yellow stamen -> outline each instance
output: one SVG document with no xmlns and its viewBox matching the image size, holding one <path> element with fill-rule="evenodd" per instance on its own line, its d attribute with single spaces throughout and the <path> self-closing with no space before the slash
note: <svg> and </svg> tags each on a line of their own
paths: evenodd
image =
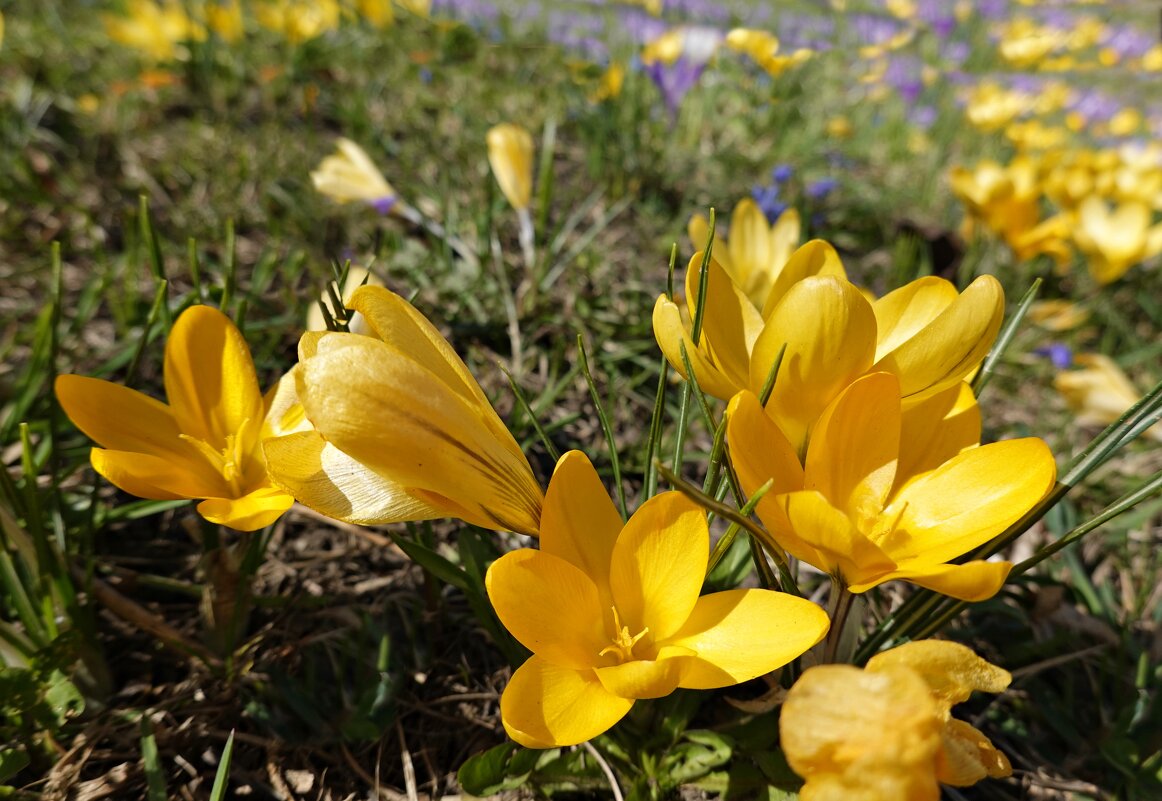
<svg viewBox="0 0 1162 801">
<path fill-rule="evenodd" d="M 615 632 L 612 645 L 605 648 L 599 652 L 599 656 L 603 656 L 609 653 L 613 653 L 617 657 L 619 664 L 634 660 L 633 648 L 649 631 L 648 626 L 636 635 L 631 635 L 628 627 L 622 626 L 616 607 L 612 607 Z"/>
<path fill-rule="evenodd" d="M 248 417 L 241 424 L 236 433 L 226 435 L 224 448 L 218 450 L 208 443 L 186 434 L 179 434 L 180 438 L 192 444 L 212 466 L 217 471 L 221 474 L 230 487 L 232 494 L 237 498 L 245 494 L 242 489 L 242 481 L 244 470 L 246 432 L 251 420 Z"/>
</svg>

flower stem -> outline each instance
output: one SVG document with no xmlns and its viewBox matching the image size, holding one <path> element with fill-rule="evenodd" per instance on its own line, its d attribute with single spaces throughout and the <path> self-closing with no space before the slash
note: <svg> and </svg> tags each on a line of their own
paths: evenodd
<svg viewBox="0 0 1162 801">
<path fill-rule="evenodd" d="M 846 621 L 855 596 L 846 587 L 840 578 L 833 576 L 831 580 L 831 606 L 829 613 L 831 620 L 831 624 L 826 640 L 823 663 L 828 664 L 835 662 Z"/>
</svg>

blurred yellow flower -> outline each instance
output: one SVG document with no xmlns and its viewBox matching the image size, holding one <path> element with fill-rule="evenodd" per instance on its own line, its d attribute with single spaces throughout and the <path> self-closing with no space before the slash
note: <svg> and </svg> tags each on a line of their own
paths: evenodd
<svg viewBox="0 0 1162 801">
<path fill-rule="evenodd" d="M 186 41 L 202 41 L 205 37 L 205 30 L 188 16 L 182 4 L 174 0 L 165 0 L 161 3 L 150 0 L 127 0 L 126 15 L 105 14 L 101 15 L 107 34 L 112 41 L 140 50 L 155 61 L 169 61 L 187 55 L 179 46 Z"/>
<path fill-rule="evenodd" d="M 519 124 L 501 123 L 488 130 L 486 138 L 490 166 L 503 193 L 513 208 L 519 210 L 528 208 L 531 200 L 533 159 L 534 146 L 531 134 Z"/>
<path fill-rule="evenodd" d="M 396 207 L 403 205 L 395 191 L 362 148 L 350 140 L 341 137 L 337 142 L 338 152 L 324 158 L 317 169 L 309 174 L 316 190 L 341 203 L 356 201 L 368 204 L 382 214 L 402 210 Z"/>
<path fill-rule="evenodd" d="M 244 35 L 244 23 L 242 9 L 239 0 L 207 0 L 204 7 L 204 11 L 207 27 L 226 43 L 235 43 L 241 41 Z"/>
<path fill-rule="evenodd" d="M 826 613 L 808 600 L 769 590 L 735 589 L 699 597 L 708 561 L 710 541 L 705 512 L 676 491 L 649 498 L 624 525 L 588 459 L 576 450 L 561 457 L 548 488 L 540 528 L 540 550 L 524 549 L 506 554 L 492 564 L 485 578 L 488 595 L 502 623 L 533 655 L 513 675 L 500 700 L 501 720 L 510 737 L 528 748 L 546 748 L 578 744 L 601 734 L 620 720 L 638 699 L 663 697 L 678 688 L 709 689 L 730 686 L 770 672 L 805 652 L 823 638 L 829 626 Z"/>
<path fill-rule="evenodd" d="M 903 411 L 899 379 L 888 373 L 871 373 L 849 384 L 816 422 L 801 470 L 796 450 L 750 392 L 739 393 L 729 404 L 727 435 L 732 460 L 743 488 L 751 494 L 772 478 L 775 483 L 757 506 L 757 513 L 777 542 L 791 555 L 838 579 L 852 592 L 861 593 L 890 580 L 905 580 L 959 599 L 977 601 L 991 597 L 1002 587 L 1011 566 L 1008 562 L 974 561 L 958 565 L 951 561 L 988 542 L 1025 513 L 1053 487 L 1056 467 L 1052 454 L 1040 439 L 1009 440 L 980 446 L 979 412 L 966 385 L 957 386 Z"/>
<path fill-rule="evenodd" d="M 1078 327 L 1086 322 L 1090 315 L 1088 310 L 1078 304 L 1067 300 L 1058 299 L 1035 302 L 1030 306 L 1026 315 L 1028 320 L 1034 324 L 1048 331 L 1059 332 L 1071 330 Z"/>
<path fill-rule="evenodd" d="M 965 115 L 969 122 L 975 127 L 984 132 L 1000 130 L 1028 111 L 1032 101 L 1025 93 L 1014 90 L 1008 90 L 994 83 L 986 82 L 974 88 L 968 95 Z"/>
<path fill-rule="evenodd" d="M 300 44 L 339 27 L 341 10 L 337 0 L 258 0 L 254 5 L 255 18 L 261 26 L 283 36 L 290 44 Z"/>
<path fill-rule="evenodd" d="M 1077 422 L 1084 426 L 1105 426 L 1115 421 L 1141 398 L 1141 394 L 1121 368 L 1110 357 L 1100 354 L 1078 354 L 1073 361 L 1083 369 L 1061 371 L 1054 380 L 1054 386 L 1064 397 L 1069 407 L 1077 416 Z M 1162 443 L 1162 422 L 1145 431 L 1146 436 Z"/>
<path fill-rule="evenodd" d="M 307 424 L 263 443 L 273 480 L 302 503 L 334 519 L 368 525 L 403 521 L 455 517 L 481 527 L 537 535 L 543 495 L 524 455 L 459 357 L 429 321 L 403 299 L 382 287 L 363 286 L 352 294 L 349 307 L 365 317 L 370 336 L 345 333 L 308 333 L 302 337 L 292 386 L 283 388 L 294 396 L 286 405 L 301 404 Z"/>
<path fill-rule="evenodd" d="M 1125 202 L 1112 208 L 1098 196 L 1089 196 L 1079 206 L 1077 223 L 1073 232 L 1074 243 L 1086 259 L 1090 273 L 1099 284 L 1108 284 L 1123 276 L 1131 267 L 1162 252 L 1162 223 L 1154 224 L 1151 209 L 1141 202 Z"/>
<path fill-rule="evenodd" d="M 431 0 L 395 0 L 396 4 L 407 11 L 415 15 L 425 19 L 430 18 L 431 4 Z"/>
<path fill-rule="evenodd" d="M 355 0 L 355 8 L 358 14 L 374 27 L 382 29 L 390 26 L 394 21 L 394 12 L 392 0 Z"/>
<path fill-rule="evenodd" d="M 828 135 L 837 139 L 845 139 L 850 138 L 854 131 L 854 129 L 849 119 L 845 116 L 839 115 L 829 119 L 826 124 L 826 130 Z"/>
<path fill-rule="evenodd" d="M 1007 758 L 971 725 L 951 717 L 950 707 L 967 699 L 973 691 L 1002 692 L 1008 687 L 1012 676 L 973 654 L 970 649 L 951 642 L 929 640 L 910 643 L 874 656 L 864 670 L 848 665 L 823 665 L 808 669 L 789 691 L 780 716 L 780 745 L 792 769 L 806 781 L 799 795 L 805 801 L 938 801 L 940 783 L 966 787 L 986 777 L 1006 777 L 1012 772 Z"/>
<path fill-rule="evenodd" d="M 195 306 L 183 312 L 172 328 L 165 352 L 164 377 L 168 406 L 129 388 L 106 381 L 74 375 L 59 375 L 54 386 L 59 403 L 74 424 L 103 447 L 92 449 L 90 459 L 95 470 L 125 492 L 149 499 L 202 499 L 197 512 L 212 522 L 248 532 L 269 525 L 293 504 L 293 498 L 275 487 L 269 479 L 259 442 L 268 432 L 267 411 L 247 344 L 234 324 L 222 313 L 207 306 Z"/>
</svg>

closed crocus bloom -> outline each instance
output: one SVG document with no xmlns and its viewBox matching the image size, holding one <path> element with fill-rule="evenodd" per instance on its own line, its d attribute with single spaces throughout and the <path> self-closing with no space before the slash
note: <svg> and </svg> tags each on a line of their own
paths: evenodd
<svg viewBox="0 0 1162 801">
<path fill-rule="evenodd" d="M 310 427 L 263 443 L 273 479 L 302 503 L 334 519 L 367 524 L 454 517 L 482 527 L 537 535 L 542 501 L 541 490 L 522 452 L 459 357 L 433 326 L 405 300 L 381 287 L 363 286 L 352 294 L 349 306 L 365 318 L 370 336 L 344 333 L 307 333 L 300 342 L 295 391 Z"/>
<path fill-rule="evenodd" d="M 1071 410 L 1077 415 L 1077 422 L 1082 425 L 1095 426 L 1104 426 L 1114 422 L 1141 398 L 1141 394 L 1121 368 L 1110 358 L 1101 354 L 1080 354 L 1075 357 L 1074 362 L 1083 369 L 1062 371 L 1054 378 L 1054 386 L 1064 397 Z M 1162 422 L 1147 430 L 1145 435 L 1162 442 Z"/>
<path fill-rule="evenodd" d="M 1079 206 L 1077 224 L 1074 230 L 1074 242 L 1086 258 L 1090 273 L 1099 284 L 1106 284 L 1118 279 L 1133 266 L 1162 252 L 1162 223 L 1152 226 L 1152 211 L 1146 204 L 1135 202 L 1123 203 L 1112 209 L 1100 197 L 1090 196 Z"/>
<path fill-rule="evenodd" d="M 202 499 L 197 512 L 212 522 L 248 532 L 270 524 L 292 505 L 292 497 L 278 489 L 269 479 L 260 446 L 267 412 L 248 347 L 237 328 L 221 311 L 197 305 L 184 312 L 175 323 L 166 346 L 164 372 L 168 406 L 134 390 L 101 380 L 73 375 L 58 376 L 55 387 L 58 402 L 75 425 L 102 446 L 91 451 L 93 469 L 121 489 L 138 497 L 166 500 L 186 498 Z"/>
<path fill-rule="evenodd" d="M 801 223 L 797 210 L 789 209 L 783 212 L 773 224 L 768 223 L 765 215 L 754 201 L 748 198 L 739 202 L 732 213 L 728 241 L 723 241 L 716 233 L 713 252 L 714 257 L 759 311 L 764 309 L 772 291 L 779 279 L 792 255 L 799 246 Z M 706 217 L 696 213 L 688 223 L 688 234 L 696 250 L 704 250 L 709 236 L 709 226 Z M 836 258 L 827 265 L 844 275 L 842 265 Z"/>
<path fill-rule="evenodd" d="M 513 675 L 500 700 L 502 723 L 512 739 L 529 748 L 545 748 L 577 744 L 597 736 L 618 722 L 638 699 L 663 697 L 678 688 L 707 689 L 729 686 L 760 676 L 794 659 L 822 639 L 828 628 L 827 616 L 816 604 L 771 590 L 737 589 L 699 597 L 709 556 L 709 534 L 704 512 L 678 492 L 663 493 L 645 502 L 624 525 L 588 459 L 575 450 L 560 458 L 547 492 L 540 530 L 540 550 L 523 549 L 504 555 L 491 565 L 486 576 L 487 593 L 503 625 L 534 654 Z"/>
<path fill-rule="evenodd" d="M 1061 299 L 1038 301 L 1030 305 L 1026 316 L 1029 321 L 1045 330 L 1055 332 L 1062 332 L 1075 329 L 1087 322 L 1090 317 L 1089 311 L 1075 302 Z"/>
<path fill-rule="evenodd" d="M 353 141 L 341 137 L 337 142 L 338 152 L 324 158 L 317 169 L 311 172 L 310 177 L 316 190 L 341 203 L 356 201 L 368 204 L 382 214 L 386 214 L 402 204 L 394 190 L 364 150 Z"/>
<path fill-rule="evenodd" d="M 521 126 L 510 123 L 503 123 L 490 128 L 486 137 L 490 165 L 502 192 L 515 210 L 527 209 L 530 203 L 532 183 L 533 140 L 529 132 Z"/>
<path fill-rule="evenodd" d="M 967 699 L 973 691 L 1003 692 L 1012 680 L 1007 672 L 976 656 L 970 649 L 951 642 L 928 640 L 906 644 L 873 657 L 864 670 L 848 665 L 822 665 L 807 670 L 788 693 L 780 717 L 780 745 L 792 769 L 806 781 L 799 795 L 805 801 L 938 801 L 940 783 L 966 787 L 986 777 L 1010 776 L 1009 762 L 975 727 L 951 717 L 950 707 Z"/>
<path fill-rule="evenodd" d="M 730 402 L 727 435 L 733 461 L 743 488 L 751 494 L 771 478 L 776 482 L 759 503 L 756 511 L 774 538 L 788 553 L 839 579 L 851 592 L 860 593 L 891 580 L 905 580 L 962 600 L 984 600 L 998 592 L 1011 567 L 1005 562 L 974 561 L 959 565 L 950 562 L 994 538 L 1045 496 L 1055 482 L 1055 462 L 1042 440 L 1030 438 L 976 446 L 981 432 L 974 404 L 963 388 L 954 388 L 902 411 L 899 379 L 889 373 L 873 373 L 854 382 L 828 407 L 815 426 L 801 471 L 795 469 L 796 451 L 750 393 L 742 393 Z"/>
</svg>

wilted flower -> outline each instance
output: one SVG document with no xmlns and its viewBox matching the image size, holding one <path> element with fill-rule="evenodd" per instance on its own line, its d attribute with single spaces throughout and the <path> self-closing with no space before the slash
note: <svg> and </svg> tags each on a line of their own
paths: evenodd
<svg viewBox="0 0 1162 801">
<path fill-rule="evenodd" d="M 707 689 L 729 686 L 760 676 L 794 659 L 822 639 L 828 628 L 827 616 L 816 604 L 771 590 L 737 589 L 699 597 L 709 557 L 709 534 L 704 512 L 676 491 L 649 498 L 624 525 L 587 457 L 575 450 L 561 457 L 548 489 L 540 529 L 540 550 L 524 549 L 506 554 L 491 565 L 486 576 L 487 593 L 503 625 L 534 654 L 513 675 L 500 701 L 501 718 L 508 735 L 525 747 L 542 748 L 576 744 L 597 736 L 618 722 L 638 699 L 663 697 L 678 688 Z"/>
<path fill-rule="evenodd" d="M 533 141 L 529 132 L 521 126 L 510 123 L 502 123 L 491 128 L 487 134 L 488 157 L 492 170 L 503 193 L 513 208 L 519 210 L 528 208 L 531 200 L 532 180 Z"/>
<path fill-rule="evenodd" d="M 729 404 L 727 434 L 732 460 L 744 489 L 751 494 L 772 478 L 775 482 L 755 510 L 777 542 L 790 554 L 837 578 L 852 592 L 861 593 L 889 580 L 905 580 L 963 600 L 982 600 L 996 594 L 1009 573 L 1010 563 L 982 561 L 955 564 L 951 561 L 988 542 L 1041 500 L 1055 483 L 1054 457 L 1040 439 L 1009 440 L 980 446 L 979 412 L 966 384 L 901 411 L 899 379 L 888 373 L 872 373 L 850 384 L 818 419 L 800 469 L 796 450 L 749 392 L 740 393 Z"/>
<path fill-rule="evenodd" d="M 259 441 L 267 434 L 267 408 L 258 386 L 254 365 L 245 340 L 231 321 L 216 309 L 197 305 L 185 311 L 175 323 L 165 349 L 164 376 L 168 406 L 129 388 L 101 380 L 73 375 L 59 375 L 54 386 L 59 403 L 74 424 L 103 447 L 91 449 L 91 463 L 96 471 L 122 490 L 139 497 L 164 500 L 185 498 L 202 499 L 197 512 L 212 522 L 247 531 L 268 526 L 290 507 L 294 499 L 274 486 L 268 476 Z"/>
<path fill-rule="evenodd" d="M 304 334 L 299 347 L 299 363 L 281 389 L 294 394 L 293 403 L 301 403 L 303 422 L 284 436 L 265 440 L 264 447 L 273 480 L 302 503 L 334 519 L 367 524 L 454 517 L 479 526 L 536 535 L 541 512 L 542 493 L 524 455 L 459 357 L 433 326 L 405 300 L 381 287 L 363 286 L 352 294 L 349 307 L 365 317 L 371 336 L 335 332 Z"/>
<path fill-rule="evenodd" d="M 1141 398 L 1141 394 L 1121 368 L 1110 357 L 1100 354 L 1079 354 L 1074 357 L 1074 363 L 1082 369 L 1059 372 L 1054 380 L 1054 386 L 1064 397 L 1071 410 L 1077 414 L 1077 422 L 1081 425 L 1104 426 L 1114 422 Z M 1162 443 L 1162 422 L 1145 431 L 1146 435 Z"/>
<path fill-rule="evenodd" d="M 940 783 L 966 787 L 986 777 L 1006 777 L 1012 772 L 1007 758 L 974 726 L 951 717 L 951 707 L 968 699 L 973 691 L 1003 692 L 1012 680 L 1010 674 L 978 657 L 967 647 L 946 641 L 926 640 L 906 644 L 874 656 L 863 670 L 850 665 L 823 665 L 808 669 L 789 691 L 780 716 L 780 745 L 792 769 L 806 780 L 799 796 L 806 801 L 938 801 Z"/>
</svg>

